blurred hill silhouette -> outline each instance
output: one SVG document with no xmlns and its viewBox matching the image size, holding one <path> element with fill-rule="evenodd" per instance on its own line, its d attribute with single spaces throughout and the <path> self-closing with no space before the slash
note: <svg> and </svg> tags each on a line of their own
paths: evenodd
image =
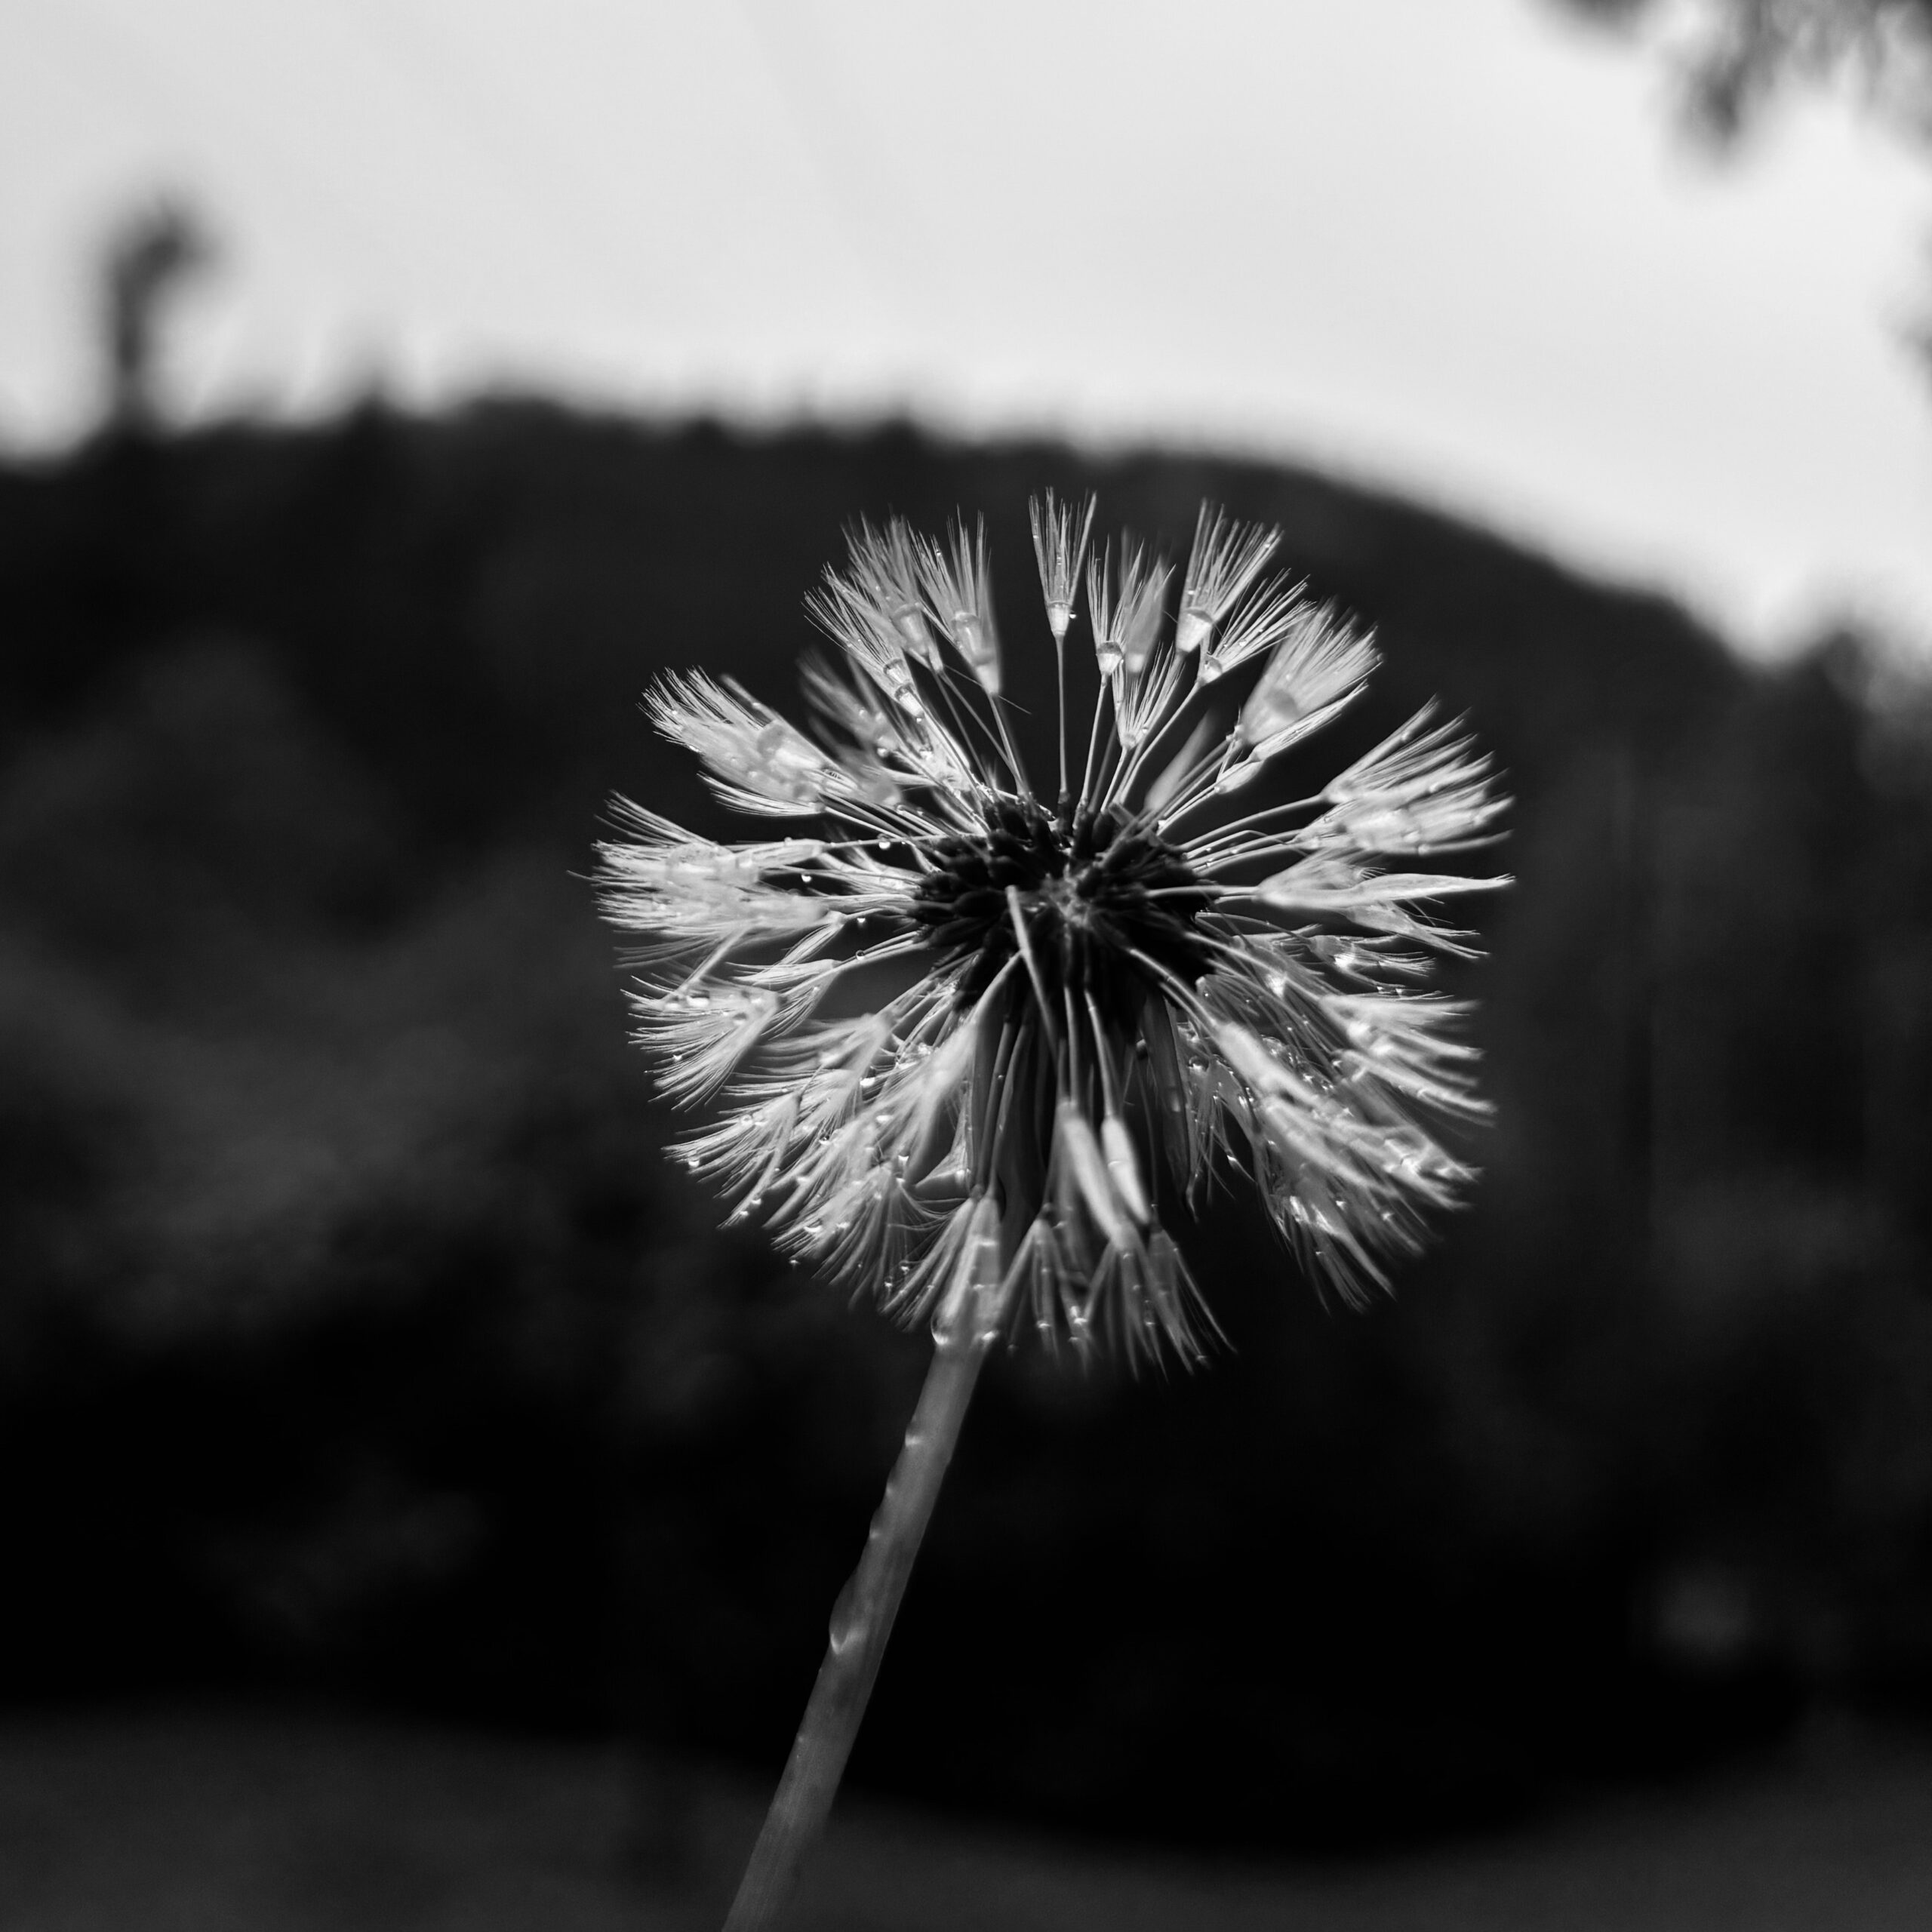
<svg viewBox="0 0 1932 1932">
<path fill-rule="evenodd" d="M 1452 520 L 1297 471 L 1170 454 L 1087 461 L 1052 446 L 951 448 L 903 429 L 757 438 L 501 401 L 423 421 L 373 405 L 320 429 L 114 433 L 57 462 L 0 469 L 0 1420 L 8 1558 L 0 1688 L 15 1700 L 188 1687 L 296 1687 L 776 1761 L 916 1387 L 921 1346 L 776 1263 L 668 1163 L 583 874 L 611 791 L 722 831 L 688 760 L 653 743 L 635 700 L 658 669 L 700 663 L 783 701 L 809 632 L 800 602 L 857 515 L 986 514 L 1010 656 L 1035 636 L 1026 495 L 1097 489 L 1103 521 L 1183 547 L 1202 497 L 1282 527 L 1293 567 L 1378 629 L 1386 657 L 1361 741 L 1436 694 L 1497 754 L 1518 801 L 1487 962 L 1465 971 L 1499 1112 L 1475 1201 L 1386 1305 L 1361 1318 L 1325 1309 L 1260 1226 L 1230 1208 L 1190 1243 L 1235 1348 L 1201 1374 L 1163 1386 L 1014 1356 L 989 1374 L 854 1767 L 860 1781 L 961 1804 L 1103 1828 L 1326 1845 L 1454 1829 L 1542 1801 L 1564 1780 L 1661 1769 L 1776 1727 L 1816 1696 L 1924 1706 L 1932 1664 L 1932 712 L 1848 639 L 1779 671 L 1748 670 L 1668 601 L 1590 583 Z"/>
</svg>

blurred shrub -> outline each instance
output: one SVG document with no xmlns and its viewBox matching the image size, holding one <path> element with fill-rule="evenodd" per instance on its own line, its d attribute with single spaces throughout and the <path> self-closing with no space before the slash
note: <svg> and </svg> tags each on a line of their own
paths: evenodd
<svg viewBox="0 0 1932 1932">
<path fill-rule="evenodd" d="M 1932 1320 L 1927 1294 L 1932 791 L 1856 645 L 1776 673 L 1747 673 L 1668 605 L 1589 585 L 1450 521 L 1295 473 L 1176 457 L 1083 465 L 1053 449 L 943 450 L 902 432 L 750 442 L 500 405 L 420 424 L 371 409 L 322 430 L 118 440 L 0 481 L 0 1448 L 8 1472 L 7 1684 L 16 1696 L 202 1681 L 318 1684 L 500 1718 L 605 1726 L 773 1759 L 783 1749 L 919 1374 L 920 1346 L 788 1272 L 668 1164 L 580 872 L 610 790 L 717 827 L 692 772 L 652 746 L 634 700 L 658 666 L 699 661 L 782 697 L 807 632 L 798 606 L 851 515 L 987 510 L 1008 638 L 1029 635 L 1026 491 L 1100 487 L 1108 517 L 1180 545 L 1202 494 L 1284 526 L 1296 566 L 1380 627 L 1389 666 L 1369 734 L 1430 694 L 1470 715 L 1520 796 L 1492 961 L 1469 973 L 1500 1111 L 1477 1202 L 1386 1306 L 1360 1319 L 1322 1309 L 1254 1224 L 1217 1214 L 1195 1244 L 1235 1351 L 1175 1386 L 1002 1360 L 982 1395 L 860 1753 L 860 1777 L 963 1802 L 1113 1826 L 1327 1843 L 1490 1817 L 1576 1776 L 1669 1762 L 1775 1721 L 1808 1691 L 1921 1697 L 1932 1680 Z"/>
</svg>

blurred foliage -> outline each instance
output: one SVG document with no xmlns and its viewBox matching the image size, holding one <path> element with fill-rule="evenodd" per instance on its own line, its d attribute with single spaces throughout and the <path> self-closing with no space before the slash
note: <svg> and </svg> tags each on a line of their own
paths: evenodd
<svg viewBox="0 0 1932 1932">
<path fill-rule="evenodd" d="M 1661 20 L 1671 27 L 1686 109 L 1697 128 L 1721 144 L 1737 140 L 1785 87 L 1849 82 L 1866 102 L 1921 140 L 1932 140 L 1932 0 L 1559 0 L 1572 12 L 1611 26 L 1627 29 Z"/>
<path fill-rule="evenodd" d="M 1932 703 L 1911 672 L 1849 638 L 1779 671 L 1747 671 L 1666 601 L 1592 585 L 1453 521 L 1295 472 L 1176 456 L 1082 462 L 1052 447 L 946 448 L 903 430 L 755 439 L 502 403 L 427 422 L 370 407 L 319 429 L 114 435 L 54 464 L 0 471 L 0 1418 L 9 1558 L 0 1683 L 14 1697 L 202 1684 L 308 1684 L 501 1721 L 605 1727 L 773 1761 L 782 1752 L 921 1374 L 921 1345 L 786 1269 L 668 1162 L 583 873 L 610 792 L 721 830 L 688 762 L 653 743 L 635 699 L 657 669 L 699 662 L 783 700 L 809 633 L 800 604 L 853 516 L 986 511 L 1007 637 L 1033 637 L 1026 494 L 1097 488 L 1105 518 L 1181 547 L 1203 495 L 1283 527 L 1296 568 L 1379 628 L 1388 660 L 1363 741 L 1433 694 L 1470 718 L 1519 798 L 1491 961 L 1466 971 L 1499 1110 L 1476 1201 L 1386 1305 L 1360 1318 L 1322 1307 L 1256 1222 L 1217 1208 L 1191 1245 L 1235 1346 L 1201 1374 L 1163 1385 L 1018 1355 L 996 1361 L 971 1423 L 854 1768 L 875 1786 L 1107 1829 L 1326 1844 L 1450 1828 L 1543 1800 L 1564 1780 L 1666 1766 L 1776 1724 L 1812 1694 L 1922 1700 L 1932 1678 Z M 1044 650 L 1014 668 L 1037 730 L 1048 690 Z"/>
<path fill-rule="evenodd" d="M 215 264 L 218 252 L 208 229 L 184 202 L 165 197 L 131 212 L 109 235 L 101 258 L 98 294 L 109 422 L 127 429 L 152 428 L 162 414 L 159 382 L 168 309 L 184 285 Z"/>
</svg>

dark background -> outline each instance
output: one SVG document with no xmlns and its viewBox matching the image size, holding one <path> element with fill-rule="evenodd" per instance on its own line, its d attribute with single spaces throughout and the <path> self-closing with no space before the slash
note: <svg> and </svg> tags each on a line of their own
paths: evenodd
<svg viewBox="0 0 1932 1932">
<path fill-rule="evenodd" d="M 1282 528 L 1294 568 L 1378 629 L 1387 661 L 1361 740 L 1435 694 L 1497 754 L 1518 801 L 1484 964 L 1463 971 L 1498 1111 L 1472 1207 L 1367 1315 L 1327 1306 L 1238 1204 L 1188 1239 L 1231 1348 L 1199 1373 L 1167 1378 L 1001 1358 L 980 1395 L 853 1767 L 860 1785 L 1081 1830 L 1334 1849 L 1499 1823 L 1604 1781 L 1664 1776 L 1775 1737 L 1820 1704 L 1923 1714 L 1932 1678 L 1932 702 L 1850 635 L 1776 669 L 1747 668 L 1669 602 L 1588 583 L 1453 521 L 1297 472 L 1171 454 L 1084 461 L 1059 448 L 946 447 L 906 429 L 758 438 L 503 401 L 425 420 L 372 403 L 319 428 L 165 432 L 134 412 L 69 457 L 0 468 L 0 1689 L 16 1710 L 162 1694 L 315 1697 L 777 1766 L 921 1374 L 923 1345 L 782 1264 L 671 1165 L 584 873 L 612 790 L 721 832 L 687 758 L 654 740 L 635 700 L 657 669 L 699 663 L 788 703 L 808 591 L 854 516 L 987 515 L 1008 653 L 1044 650 L 1024 521 L 1030 491 L 1098 490 L 1101 519 L 1183 547 L 1203 497 Z"/>
</svg>

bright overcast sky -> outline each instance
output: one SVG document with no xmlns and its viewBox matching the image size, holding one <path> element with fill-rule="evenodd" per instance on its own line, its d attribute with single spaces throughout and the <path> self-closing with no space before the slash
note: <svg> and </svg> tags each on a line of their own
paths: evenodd
<svg viewBox="0 0 1932 1932">
<path fill-rule="evenodd" d="M 168 376 L 181 414 L 312 414 L 380 382 L 408 401 L 441 401 L 503 382 L 654 410 L 715 408 L 769 418 L 907 409 L 952 429 L 1048 429 L 1103 441 L 1162 437 L 1312 460 L 1469 514 L 1585 566 L 1675 589 L 1749 645 L 1777 646 L 1850 609 L 1932 640 L 1932 386 L 1900 345 L 1932 298 L 1932 168 L 1833 102 L 1793 103 L 1737 163 L 1715 168 L 1677 137 L 1661 63 L 1526 0 L 994 0 L 946 6 L 893 0 L 8 0 L 0 26 L 0 444 L 46 448 L 86 425 L 94 396 L 88 264 L 106 223 L 157 187 L 190 198 L 223 242 L 223 267 L 183 306 Z"/>
</svg>

